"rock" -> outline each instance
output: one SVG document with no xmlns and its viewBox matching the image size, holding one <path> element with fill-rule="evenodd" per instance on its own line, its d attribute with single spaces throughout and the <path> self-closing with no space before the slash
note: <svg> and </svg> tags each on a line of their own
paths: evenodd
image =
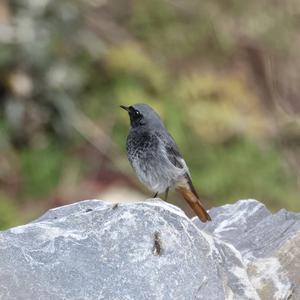
<svg viewBox="0 0 300 300">
<path fill-rule="evenodd" d="M 259 202 L 252 200 L 239 201 L 235 204 L 214 208 L 210 212 L 214 222 L 204 224 L 195 219 L 191 220 L 178 208 L 159 200 L 150 200 L 144 202 L 115 204 L 97 200 L 88 200 L 50 210 L 43 216 L 31 223 L 0 232 L 0 299 L 158 299 L 289 299 L 300 299 L 299 288 L 300 261 L 299 257 L 300 229 L 300 215 L 282 211 L 273 215 Z"/>
<path fill-rule="evenodd" d="M 271 214 L 262 203 L 255 200 L 241 200 L 236 203 L 212 209 L 210 213 L 214 222 L 204 224 L 195 218 L 193 220 L 197 227 L 208 232 L 213 236 L 233 245 L 240 252 L 243 261 L 247 267 L 247 271 L 250 280 L 262 299 L 300 299 L 300 214 L 293 213 L 282 210 L 275 214 Z"/>
</svg>

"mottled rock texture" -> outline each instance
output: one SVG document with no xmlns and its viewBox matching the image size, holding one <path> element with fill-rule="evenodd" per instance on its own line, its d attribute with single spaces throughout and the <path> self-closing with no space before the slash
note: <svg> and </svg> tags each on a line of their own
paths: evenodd
<svg viewBox="0 0 300 300">
<path fill-rule="evenodd" d="M 199 229 L 205 231 L 214 237 L 232 245 L 239 252 L 246 267 L 249 279 L 259 295 L 261 299 L 300 299 L 300 213 L 292 213 L 285 210 L 281 210 L 275 214 L 270 213 L 263 204 L 255 200 L 241 200 L 234 204 L 213 208 L 210 212 L 214 222 L 204 224 L 195 218 L 193 220 Z"/>
<path fill-rule="evenodd" d="M 5 231 L 0 232 L 0 299 L 121 299 L 181 299 L 300 299 L 300 214 L 290 213 L 283 210 L 273 215 L 260 203 L 254 200 L 241 200 L 234 204 L 215 208 L 210 211 L 213 221 L 205 224 L 201 223 L 195 218 L 190 220 L 179 208 L 156 199 L 135 203 L 124 203 L 117 205 L 98 200 L 89 200 L 51 210 L 34 222 Z"/>
</svg>

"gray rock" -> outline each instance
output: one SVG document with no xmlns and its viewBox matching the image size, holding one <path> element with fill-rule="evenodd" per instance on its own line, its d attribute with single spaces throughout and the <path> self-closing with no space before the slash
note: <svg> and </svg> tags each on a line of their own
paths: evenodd
<svg viewBox="0 0 300 300">
<path fill-rule="evenodd" d="M 255 200 L 241 200 L 233 204 L 225 205 L 217 208 L 213 208 L 210 212 L 214 221 L 209 223 L 202 223 L 196 218 L 192 219 L 198 228 L 202 229 L 223 240 L 233 245 L 246 256 L 263 257 L 268 256 L 290 237 L 300 231 L 300 214 L 293 213 L 282 210 L 275 214 L 271 214 L 262 203 Z"/>
<path fill-rule="evenodd" d="M 288 212 L 285 210 L 281 210 L 275 214 L 271 214 L 262 203 L 255 200 L 240 200 L 234 204 L 213 208 L 210 212 L 214 222 L 204 224 L 195 218 L 193 220 L 197 227 L 208 232 L 213 236 L 233 245 L 240 253 L 243 261 L 247 267 L 247 272 L 250 280 L 262 299 L 300 299 L 300 214 Z"/>
<path fill-rule="evenodd" d="M 195 219 L 191 220 L 178 208 L 159 200 L 152 200 L 136 203 L 125 203 L 117 205 L 98 200 L 88 200 L 50 210 L 43 216 L 31 223 L 0 232 L 0 299 L 138 299 L 285 299 L 298 297 L 300 261 L 298 252 L 300 238 L 299 215 L 282 211 L 273 215 L 261 204 L 255 200 L 240 201 L 235 204 L 212 209 L 210 213 L 214 221 L 204 225 Z"/>
</svg>

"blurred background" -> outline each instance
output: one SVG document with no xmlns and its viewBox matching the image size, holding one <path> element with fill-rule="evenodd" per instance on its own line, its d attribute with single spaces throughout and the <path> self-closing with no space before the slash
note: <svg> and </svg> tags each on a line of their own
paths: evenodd
<svg viewBox="0 0 300 300">
<path fill-rule="evenodd" d="M 160 113 L 166 125 L 178 144 L 191 170 L 195 186 L 207 201 L 207 207 L 230 203 L 243 198 L 256 198 L 273 210 L 284 208 L 300 211 L 300 54 L 300 6 L 298 0 L 275 1 L 271 0 L 238 1 L 190 0 L 1 0 L 0 5 L 0 228 L 2 229 L 31 220 L 50 208 L 84 199 L 98 198 L 113 201 L 140 200 L 151 195 L 137 180 L 126 158 L 125 145 L 129 124 L 128 115 L 118 106 L 142 102 L 148 103 Z M 184 205 L 173 192 L 168 199 L 185 209 Z"/>
</svg>

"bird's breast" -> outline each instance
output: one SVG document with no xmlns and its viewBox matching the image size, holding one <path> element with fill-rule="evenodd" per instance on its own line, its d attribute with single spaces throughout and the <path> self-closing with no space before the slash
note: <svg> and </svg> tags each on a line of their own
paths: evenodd
<svg viewBox="0 0 300 300">
<path fill-rule="evenodd" d="M 127 150 L 128 158 L 131 159 L 141 156 L 145 158 L 146 158 L 147 155 L 151 155 L 151 153 L 157 151 L 159 145 L 159 141 L 156 135 L 152 134 L 148 132 L 139 132 L 133 131 L 129 133 L 127 140 Z"/>
<path fill-rule="evenodd" d="M 128 135 L 127 144 L 127 150 L 128 158 L 140 181 L 145 184 L 147 188 L 155 192 L 164 192 L 166 189 L 174 184 L 178 175 L 178 169 L 171 164 L 165 153 L 164 146 L 157 135 L 148 133 L 132 133 Z"/>
</svg>

